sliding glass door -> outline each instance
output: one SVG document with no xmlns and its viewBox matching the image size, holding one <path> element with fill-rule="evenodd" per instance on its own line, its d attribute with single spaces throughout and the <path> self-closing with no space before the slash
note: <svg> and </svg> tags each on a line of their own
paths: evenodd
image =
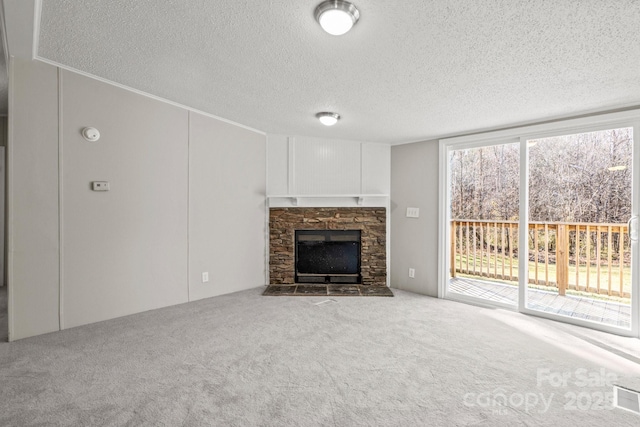
<svg viewBox="0 0 640 427">
<path fill-rule="evenodd" d="M 510 308 L 526 313 L 638 337 L 640 316 L 638 312 L 638 214 L 640 201 L 638 159 L 640 151 L 639 134 L 640 112 L 622 113 L 444 140 L 440 142 L 441 193 L 440 198 L 440 243 L 443 250 L 440 260 L 440 296 L 467 302 L 476 302 Z"/>
<path fill-rule="evenodd" d="M 526 290 L 526 308 L 533 311 L 630 330 L 632 302 L 634 291 L 632 284 L 632 243 L 629 233 L 629 222 L 632 218 L 633 174 L 633 127 L 617 127 L 602 130 L 528 139 L 528 220 L 529 275 Z"/>
<path fill-rule="evenodd" d="M 485 300 L 496 304 L 516 307 L 518 302 L 518 257 L 519 167 L 519 142 L 492 143 L 479 146 L 460 147 L 450 151 L 448 160 L 450 171 L 450 243 L 449 247 L 450 265 L 448 283 L 448 291 L 460 299 L 468 298 Z"/>
</svg>

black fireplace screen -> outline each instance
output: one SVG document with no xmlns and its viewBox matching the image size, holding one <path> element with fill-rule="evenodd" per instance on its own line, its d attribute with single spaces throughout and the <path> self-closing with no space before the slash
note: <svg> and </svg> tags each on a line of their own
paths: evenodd
<svg viewBox="0 0 640 427">
<path fill-rule="evenodd" d="M 360 264 L 361 245 L 360 240 L 360 230 L 296 230 L 295 235 L 296 242 L 295 265 L 295 282 L 300 283 L 361 283 Z"/>
</svg>

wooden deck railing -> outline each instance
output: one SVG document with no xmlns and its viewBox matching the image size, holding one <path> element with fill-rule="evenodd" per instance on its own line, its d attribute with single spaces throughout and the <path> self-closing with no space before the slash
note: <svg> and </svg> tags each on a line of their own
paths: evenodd
<svg viewBox="0 0 640 427">
<path fill-rule="evenodd" d="M 630 249 L 626 224 L 559 223 L 531 222 L 528 231 L 529 259 L 529 284 L 557 287 L 560 295 L 564 295 L 568 288 L 592 293 L 612 295 L 628 298 L 630 294 Z M 451 239 L 450 261 L 452 278 L 458 273 L 509 281 L 518 282 L 519 225 L 516 221 L 466 220 L 452 220 L 451 225 Z"/>
</svg>

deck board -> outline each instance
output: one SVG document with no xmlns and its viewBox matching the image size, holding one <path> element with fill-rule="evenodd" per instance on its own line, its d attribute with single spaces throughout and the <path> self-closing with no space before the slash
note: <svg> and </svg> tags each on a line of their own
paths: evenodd
<svg viewBox="0 0 640 427">
<path fill-rule="evenodd" d="M 624 328 L 630 328 L 631 316 L 631 306 L 625 304 L 572 295 L 561 296 L 553 292 L 529 288 L 528 293 L 528 308 L 544 312 L 558 314 L 564 316 L 592 321 Z M 496 302 L 517 305 L 518 301 L 518 287 L 509 284 L 462 277 L 449 278 L 449 291 L 459 294 Z"/>
</svg>

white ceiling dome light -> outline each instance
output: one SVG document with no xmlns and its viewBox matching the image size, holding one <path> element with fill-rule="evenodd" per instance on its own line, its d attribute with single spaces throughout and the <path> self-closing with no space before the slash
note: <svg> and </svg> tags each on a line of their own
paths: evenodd
<svg viewBox="0 0 640 427">
<path fill-rule="evenodd" d="M 331 126 L 335 125 L 340 118 L 340 115 L 336 113 L 330 112 L 321 112 L 316 114 L 316 116 L 323 125 L 327 126 Z"/>
<path fill-rule="evenodd" d="M 358 20 L 360 15 L 359 11 L 352 3 L 341 0 L 326 0 L 319 4 L 315 10 L 315 18 L 324 30 L 328 33 L 334 35 L 342 35 L 349 31 Z"/>
</svg>

